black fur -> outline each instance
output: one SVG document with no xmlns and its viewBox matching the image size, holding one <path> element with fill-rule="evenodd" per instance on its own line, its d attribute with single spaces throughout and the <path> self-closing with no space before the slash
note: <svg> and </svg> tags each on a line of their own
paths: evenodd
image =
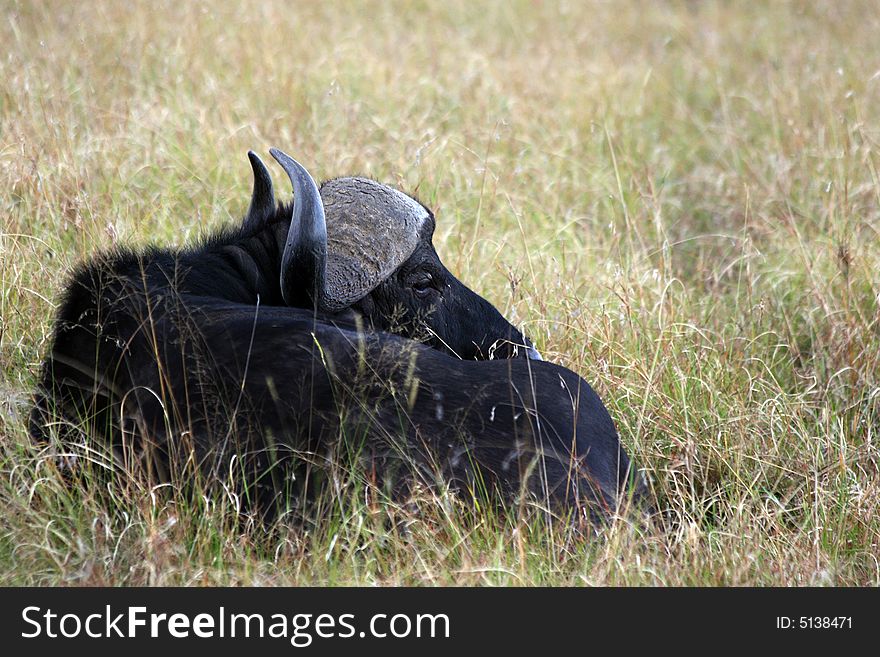
<svg viewBox="0 0 880 657">
<path fill-rule="evenodd" d="M 441 263 L 427 235 L 423 245 L 386 281 L 353 307 L 333 316 L 283 305 L 278 282 L 281 253 L 292 212 L 283 206 L 260 224 L 224 232 L 191 249 L 125 251 L 99 256 L 77 269 L 67 287 L 31 416 L 31 431 L 36 439 L 110 446 L 120 460 L 136 459 L 160 478 L 194 465 L 199 475 L 223 479 L 234 466 L 255 504 L 262 506 L 303 493 L 293 481 L 305 462 L 321 465 L 345 450 L 383 481 L 441 478 L 464 490 L 482 486 L 509 499 L 526 490 L 565 508 L 587 503 L 594 514 L 615 509 L 633 474 L 610 417 L 595 392 L 575 374 L 552 363 L 503 356 L 523 355 L 530 343 L 487 302 L 455 279 Z"/>
</svg>

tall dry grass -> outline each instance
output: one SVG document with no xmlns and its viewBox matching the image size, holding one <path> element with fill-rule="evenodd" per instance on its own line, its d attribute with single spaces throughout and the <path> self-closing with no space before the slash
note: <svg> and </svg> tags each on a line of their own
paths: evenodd
<svg viewBox="0 0 880 657">
<path fill-rule="evenodd" d="M 880 9 L 877 3 L 273 2 L 215 2 L 4 2 L 0 32 L 0 366 L 0 583 L 646 584 L 880 584 L 878 445 L 880 414 Z M 244 152 L 281 146 L 323 177 L 361 172 L 415 193 L 438 212 L 437 249 L 456 274 L 530 332 L 545 355 L 577 371 L 599 390 L 617 423 L 624 443 L 649 475 L 667 529 L 614 525 L 586 538 L 532 518 L 465 509 L 441 493 L 415 510 L 340 497 L 325 523 L 311 527 L 259 529 L 221 498 L 161 504 L 147 492 L 124 496 L 66 489 L 28 446 L 22 417 L 48 337 L 54 302 L 73 263 L 113 244 L 183 244 L 241 215 L 248 202 L 250 175 Z"/>
</svg>

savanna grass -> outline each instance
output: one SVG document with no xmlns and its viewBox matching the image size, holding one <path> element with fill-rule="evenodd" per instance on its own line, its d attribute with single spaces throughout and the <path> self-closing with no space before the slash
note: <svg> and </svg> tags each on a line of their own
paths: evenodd
<svg viewBox="0 0 880 657">
<path fill-rule="evenodd" d="M 316 2 L 242 4 L 224 0 L 207 3 L 2 2 L 0 78 L 0 559 L 0 584 L 455 584 L 880 585 L 878 442 L 880 427 L 880 9 L 875 2 L 751 3 Z M 583 534 L 525 507 L 504 512 L 463 502 L 442 491 L 420 491 L 406 507 L 376 495 L 353 474 L 343 472 L 314 522 L 266 527 L 241 511 L 233 496 L 149 489 L 123 473 L 105 485 L 67 485 L 51 461 L 29 445 L 24 419 L 65 275 L 77 261 L 113 244 L 182 244 L 242 215 L 251 185 L 245 152 L 271 146 L 294 153 L 318 177 L 363 173 L 415 193 L 439 215 L 435 245 L 454 273 L 532 335 L 543 354 L 578 372 L 601 392 L 627 448 L 648 475 L 661 521 L 649 527 L 622 521 Z M 88 465 L 79 476 L 100 480 Z"/>
</svg>

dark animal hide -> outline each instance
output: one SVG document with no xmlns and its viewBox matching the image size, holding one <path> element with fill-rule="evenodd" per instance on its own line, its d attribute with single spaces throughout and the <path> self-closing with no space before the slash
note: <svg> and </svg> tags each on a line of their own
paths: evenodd
<svg viewBox="0 0 880 657">
<path fill-rule="evenodd" d="M 67 287 L 31 417 L 31 432 L 39 441 L 104 449 L 118 464 L 135 465 L 161 482 L 185 472 L 210 481 L 233 480 L 246 503 L 265 510 L 302 502 L 306 495 L 304 470 L 322 470 L 341 456 L 392 489 L 408 482 L 448 482 L 460 491 L 482 492 L 504 501 L 530 494 L 558 509 L 578 509 L 595 518 L 617 511 L 622 499 L 643 494 L 608 412 L 590 386 L 571 371 L 538 358 L 529 341 L 488 303 L 455 279 L 441 263 L 430 241 L 434 220 L 429 211 L 410 199 L 417 216 L 409 246 L 379 265 L 346 263 L 346 246 L 329 249 L 336 221 L 351 228 L 352 218 L 321 217 L 309 241 L 290 247 L 308 197 L 291 174 L 297 194 L 295 206 L 266 206 L 267 174 L 255 162 L 255 196 L 242 228 L 221 233 L 193 248 L 177 251 L 156 248 L 97 256 L 75 272 Z M 327 283 L 323 274 L 346 270 L 353 269 L 361 291 L 352 294 L 350 281 Z M 351 214 L 381 214 L 388 201 L 377 207 L 346 206 Z M 284 271 L 303 259 L 315 261 L 298 269 L 298 279 Z M 310 206 L 335 206 L 319 199 L 315 187 Z"/>
</svg>

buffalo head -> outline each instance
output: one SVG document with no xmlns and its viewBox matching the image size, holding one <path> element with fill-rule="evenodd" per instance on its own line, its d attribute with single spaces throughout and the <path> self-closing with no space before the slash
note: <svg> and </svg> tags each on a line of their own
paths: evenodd
<svg viewBox="0 0 880 657">
<path fill-rule="evenodd" d="M 467 360 L 522 356 L 541 359 L 531 343 L 487 301 L 460 282 L 441 262 L 431 242 L 436 222 L 430 210 L 406 194 L 372 180 L 359 177 L 336 178 L 318 186 L 304 167 L 281 151 L 273 148 L 270 152 L 289 176 L 294 190 L 294 201 L 280 265 L 281 295 L 288 306 L 311 308 L 326 314 L 356 311 L 374 328 L 404 335 Z M 245 225 L 260 224 L 276 210 L 271 178 L 263 162 L 252 152 L 248 153 L 254 172 L 254 190 Z"/>
</svg>

